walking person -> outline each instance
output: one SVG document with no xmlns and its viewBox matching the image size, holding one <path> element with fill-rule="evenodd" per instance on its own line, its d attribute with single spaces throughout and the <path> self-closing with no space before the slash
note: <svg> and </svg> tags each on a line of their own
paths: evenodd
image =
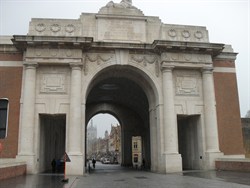
<svg viewBox="0 0 250 188">
<path fill-rule="evenodd" d="M 95 168 L 96 161 L 93 157 L 92 162 L 93 168 Z"/>
</svg>

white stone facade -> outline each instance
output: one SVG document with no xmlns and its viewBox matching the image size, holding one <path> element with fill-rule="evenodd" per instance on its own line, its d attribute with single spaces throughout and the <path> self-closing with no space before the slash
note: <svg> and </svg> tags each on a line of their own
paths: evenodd
<svg viewBox="0 0 250 188">
<path fill-rule="evenodd" d="M 205 27 L 163 24 L 158 17 L 152 17 L 144 16 L 140 10 L 132 6 L 108 3 L 108 5 L 100 9 L 99 13 L 95 14 L 83 13 L 78 20 L 46 19 L 31 19 L 28 35 L 24 36 L 14 36 L 14 44 L 21 50 L 26 51 L 23 64 L 24 69 L 21 104 L 21 114 L 18 158 L 27 161 L 28 173 L 38 173 L 42 169 L 39 163 L 42 157 L 40 143 L 44 139 L 39 137 L 41 129 L 40 114 L 64 114 L 66 118 L 65 149 L 71 160 L 67 165 L 67 174 L 84 174 L 86 123 L 93 115 L 99 112 L 108 112 L 116 116 L 120 121 L 122 128 L 122 150 L 124 163 L 128 163 L 132 156 L 126 156 L 126 148 L 132 135 L 136 134 L 142 136 L 144 145 L 142 149 L 146 154 L 146 160 L 150 165 L 152 171 L 164 173 L 182 171 L 184 160 L 190 166 L 195 162 L 194 169 L 213 169 L 215 158 L 223 155 L 219 150 L 215 97 L 214 92 L 212 56 L 221 52 L 225 45 L 209 43 L 208 32 Z M 136 121 L 141 118 L 143 122 L 142 127 L 137 130 L 132 127 L 125 128 L 126 124 L 136 122 L 130 112 L 123 109 L 118 101 L 126 100 L 119 96 L 107 95 L 105 99 L 91 94 L 101 81 L 110 78 L 121 79 L 120 86 L 123 79 L 133 82 L 142 90 L 147 98 L 140 103 L 141 96 L 134 91 L 129 91 L 131 96 L 138 96 L 135 108 L 127 100 L 128 108 L 133 108 Z M 180 149 L 181 135 L 186 138 L 191 152 L 188 156 L 187 149 Z M 183 127 L 186 121 L 196 125 L 190 133 Z M 144 133 L 140 133 L 144 126 L 149 129 Z M 109 85 L 114 86 L 115 81 L 109 81 Z M 93 104 L 92 99 L 96 100 L 98 104 Z M 141 109 L 145 103 L 146 109 Z"/>
</svg>

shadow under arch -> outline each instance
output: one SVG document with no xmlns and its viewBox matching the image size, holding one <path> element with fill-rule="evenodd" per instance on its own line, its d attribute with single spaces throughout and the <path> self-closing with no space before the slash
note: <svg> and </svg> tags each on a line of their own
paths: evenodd
<svg viewBox="0 0 250 188">
<path fill-rule="evenodd" d="M 113 78 L 126 78 L 133 81 L 134 82 L 140 86 L 145 93 L 147 97 L 149 105 L 149 108 L 152 109 L 157 105 L 161 103 L 160 86 L 158 82 L 156 77 L 152 76 L 149 71 L 132 65 L 119 65 L 115 64 L 117 65 L 109 65 L 106 67 L 100 70 L 96 70 L 96 72 L 93 72 L 92 78 L 88 84 L 85 95 L 86 97 L 86 101 L 87 101 L 89 94 L 92 89 L 96 84 L 97 83 L 104 79 L 112 77 Z"/>
<path fill-rule="evenodd" d="M 128 65 L 112 65 L 101 70 L 94 75 L 92 80 L 88 86 L 86 97 L 86 108 L 85 125 L 95 114 L 102 113 L 108 113 L 113 115 L 120 122 L 122 134 L 122 165 L 127 166 L 132 166 L 132 145 L 131 140 L 132 136 L 142 136 L 142 157 L 146 160 L 148 169 L 152 163 L 151 159 L 152 151 L 151 153 L 152 143 L 156 144 L 157 137 L 156 132 L 150 132 L 151 127 L 156 125 L 156 121 L 153 114 L 150 113 L 151 110 L 156 108 L 156 104 L 159 104 L 159 100 L 157 86 L 148 74 L 136 67 Z"/>
</svg>

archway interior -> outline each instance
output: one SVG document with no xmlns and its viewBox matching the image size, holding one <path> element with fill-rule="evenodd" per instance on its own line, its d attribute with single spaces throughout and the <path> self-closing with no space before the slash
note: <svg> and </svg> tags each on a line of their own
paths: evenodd
<svg viewBox="0 0 250 188">
<path fill-rule="evenodd" d="M 51 172 L 63 173 L 63 166 L 64 164 L 62 160 L 65 150 L 66 127 L 66 114 L 41 114 L 39 115 L 40 123 L 40 155 L 39 159 L 40 165 L 40 172 Z M 55 169 L 53 169 L 52 164 L 53 159 L 56 163 L 55 165 Z"/>
<path fill-rule="evenodd" d="M 130 77 L 133 74 L 128 72 L 126 74 L 130 76 L 125 76 L 123 70 L 114 70 L 110 69 L 110 70 L 102 72 L 93 82 L 90 90 L 87 97 L 86 110 L 86 117 L 87 123 L 94 114 L 101 113 L 107 113 L 114 114 L 117 118 L 121 124 L 121 166 L 132 166 L 132 136 L 141 136 L 142 140 L 142 156 L 147 162 L 149 168 L 150 166 L 150 142 L 149 119 L 149 105 L 147 97 L 141 86 Z"/>
<path fill-rule="evenodd" d="M 200 116 L 198 115 L 179 115 L 177 116 L 178 128 L 178 134 L 179 152 L 182 156 L 183 171 L 184 170 L 198 170 L 202 169 L 202 147 L 201 142 L 202 138 L 200 137 L 201 133 L 201 129 Z"/>
</svg>

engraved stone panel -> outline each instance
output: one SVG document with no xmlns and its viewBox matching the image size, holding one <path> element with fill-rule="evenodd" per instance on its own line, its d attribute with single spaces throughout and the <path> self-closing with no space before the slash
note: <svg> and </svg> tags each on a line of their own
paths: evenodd
<svg viewBox="0 0 250 188">
<path fill-rule="evenodd" d="M 114 19 L 116 18 L 107 19 L 103 17 L 98 16 L 98 40 L 111 41 L 125 41 L 142 42 L 146 42 L 146 25 L 145 18 L 143 19 L 135 18 L 119 19 L 121 18 Z"/>
<path fill-rule="evenodd" d="M 66 75 L 61 73 L 62 74 L 56 74 L 54 73 L 46 74 L 45 73 L 40 76 L 42 77 L 41 80 L 40 93 L 58 93 L 62 94 L 66 93 L 66 85 L 65 83 L 66 79 Z"/>
<path fill-rule="evenodd" d="M 187 71 L 179 71 L 176 75 L 176 80 L 175 87 L 176 95 L 190 96 L 199 96 L 200 94 L 200 88 L 199 83 L 200 77 L 199 79 L 199 74 L 195 72 L 190 72 L 190 73 Z"/>
</svg>

